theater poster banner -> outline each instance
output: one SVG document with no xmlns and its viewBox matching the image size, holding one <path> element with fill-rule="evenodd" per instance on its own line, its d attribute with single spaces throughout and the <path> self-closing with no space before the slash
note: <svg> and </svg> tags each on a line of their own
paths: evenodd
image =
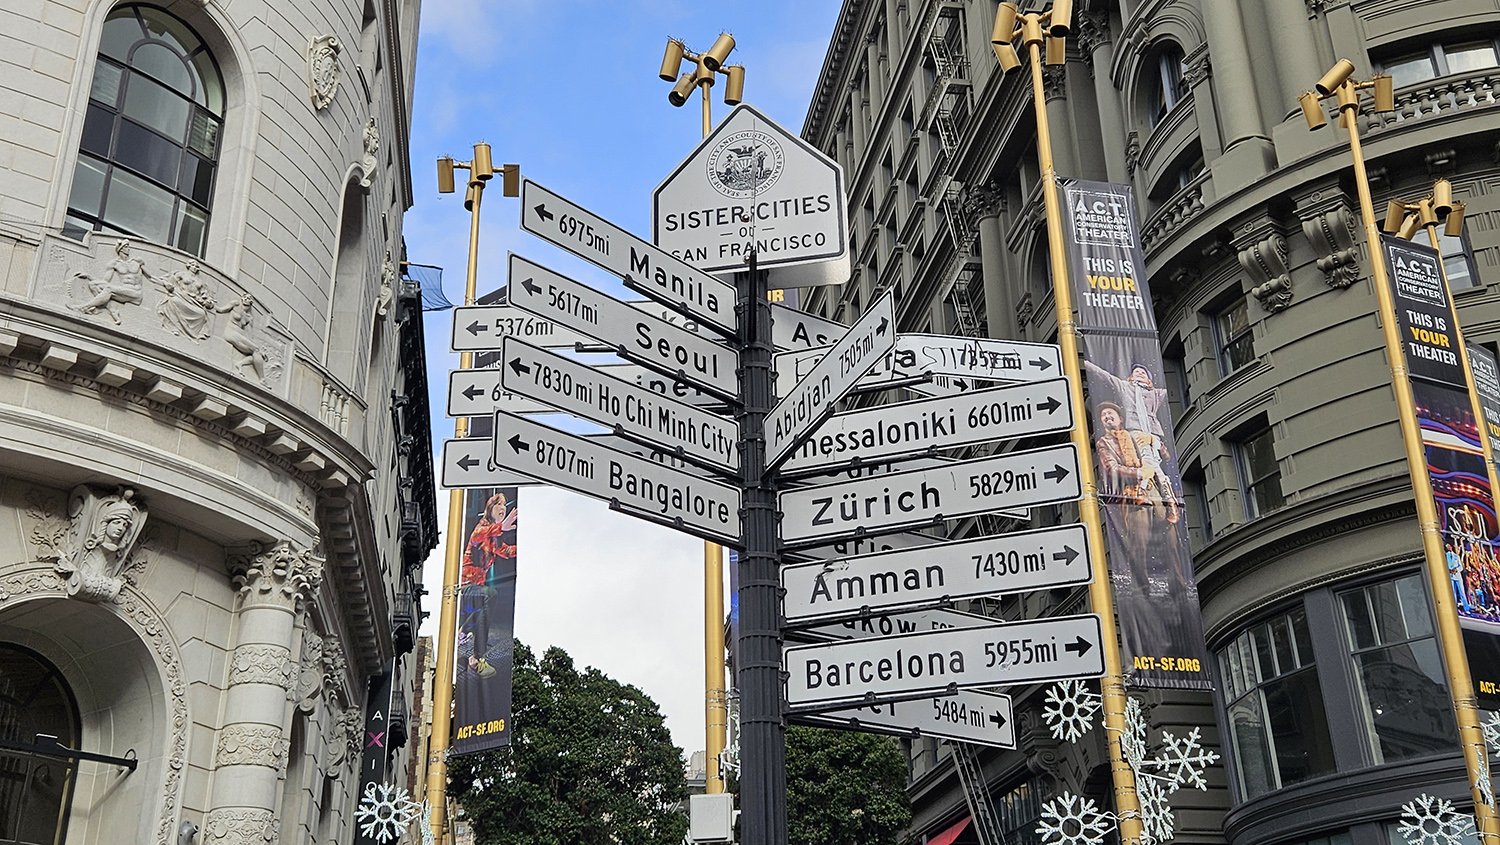
<svg viewBox="0 0 1500 845">
<path fill-rule="evenodd" d="M 466 490 L 464 522 L 465 542 L 460 576 L 452 742 L 452 754 L 474 753 L 510 744 L 517 541 L 517 487 Z"/>
<path fill-rule="evenodd" d="M 1456 602 L 1470 669 L 1481 708 L 1500 708 L 1500 565 L 1496 556 L 1497 521 L 1489 468 L 1459 351 L 1455 313 L 1441 273 L 1441 257 L 1427 246 L 1388 236 L 1382 237 L 1406 360 L 1443 542 L 1449 581 Z M 1494 358 L 1471 361 L 1480 398 L 1484 396 L 1486 366 L 1493 385 Z"/>
<path fill-rule="evenodd" d="M 1178 459 L 1155 321 L 1130 187 L 1105 183 L 1077 181 L 1062 183 L 1066 246 L 1082 345 L 1099 494 L 1127 680 L 1135 686 L 1206 689 L 1212 685 L 1189 543 Z"/>
</svg>

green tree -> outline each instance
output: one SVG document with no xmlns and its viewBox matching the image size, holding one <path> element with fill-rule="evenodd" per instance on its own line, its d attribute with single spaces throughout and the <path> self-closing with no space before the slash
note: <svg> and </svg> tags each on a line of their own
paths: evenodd
<svg viewBox="0 0 1500 845">
<path fill-rule="evenodd" d="M 452 759 L 449 767 L 450 793 L 461 803 L 481 845 L 681 845 L 688 822 L 680 807 L 687 795 L 682 752 L 672 744 L 658 706 L 638 688 L 617 682 L 592 667 L 579 671 L 566 651 L 550 647 L 538 662 L 530 649 L 515 641 L 511 746 Z"/>
<path fill-rule="evenodd" d="M 899 832 L 908 826 L 913 816 L 907 794 L 908 770 L 905 756 L 896 740 L 867 733 L 795 726 L 786 731 L 788 834 L 789 845 L 897 845 Z"/>
</svg>

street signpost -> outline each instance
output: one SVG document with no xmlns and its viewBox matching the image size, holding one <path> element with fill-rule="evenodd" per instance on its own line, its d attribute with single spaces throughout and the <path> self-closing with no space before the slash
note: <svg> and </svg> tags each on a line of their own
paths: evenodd
<svg viewBox="0 0 1500 845">
<path fill-rule="evenodd" d="M 1075 524 L 916 548 L 784 566 L 781 572 L 784 618 L 788 624 L 840 619 L 865 611 L 886 611 L 934 606 L 953 600 L 1086 584 L 1091 580 L 1084 525 Z"/>
<path fill-rule="evenodd" d="M 492 439 L 485 437 L 450 439 L 444 441 L 440 465 L 440 486 L 446 489 L 463 488 L 483 488 L 509 486 L 536 485 L 539 481 L 512 471 L 499 468 L 494 464 Z"/>
<path fill-rule="evenodd" d="M 849 328 L 844 324 L 777 303 L 770 303 L 773 343 L 778 351 L 804 350 L 829 346 L 845 334 Z M 698 321 L 683 317 L 671 308 L 650 300 L 631 300 L 628 304 L 695 333 L 708 335 L 719 339 L 717 334 L 701 330 Z"/>
<path fill-rule="evenodd" d="M 1061 373 L 1060 353 L 1056 345 L 967 337 L 903 333 L 898 336 L 895 349 L 860 382 L 860 388 L 870 388 L 924 374 L 938 377 L 934 383 L 909 386 L 913 391 L 935 395 L 949 395 L 972 390 L 976 382 L 1022 383 L 1057 378 Z M 778 386 L 789 385 L 814 367 L 827 350 L 813 348 L 783 352 L 775 356 Z"/>
<path fill-rule="evenodd" d="M 622 278 L 628 287 L 677 310 L 685 316 L 714 327 L 727 337 L 735 331 L 735 291 L 731 286 L 606 220 L 527 179 L 523 180 L 521 202 L 521 227 L 526 230 Z M 513 290 L 510 301 L 516 302 Z"/>
<path fill-rule="evenodd" d="M 504 391 L 500 381 L 500 370 L 492 368 L 450 371 L 447 407 L 447 415 L 451 417 L 466 417 L 487 416 L 498 410 L 519 414 L 528 413 L 546 413 L 554 410 L 541 404 Z"/>
<path fill-rule="evenodd" d="M 652 193 L 653 240 L 683 259 L 709 271 L 744 269 L 749 253 L 755 250 L 760 268 L 835 259 L 847 253 L 847 214 L 842 172 L 837 162 L 746 103 L 737 105 L 721 123 Z"/>
<path fill-rule="evenodd" d="M 893 292 L 887 292 L 830 350 L 817 365 L 769 411 L 765 435 L 765 460 L 768 469 L 774 468 L 834 407 L 834 403 L 852 389 L 858 380 L 894 346 L 896 338 Z"/>
<path fill-rule="evenodd" d="M 493 448 L 495 464 L 566 489 L 609 501 L 611 506 L 632 514 L 715 542 L 739 546 L 740 489 L 664 466 L 576 435 L 568 434 L 520 416 L 500 412 L 495 415 Z"/>
<path fill-rule="evenodd" d="M 822 642 L 881 637 L 956 628 L 977 627 L 994 624 L 1000 620 L 991 617 L 943 608 L 933 608 L 926 610 L 911 612 L 877 613 L 811 627 L 786 630 L 788 637 L 803 642 Z"/>
<path fill-rule="evenodd" d="M 833 416 L 816 431 L 783 466 L 785 473 L 823 471 L 855 463 L 916 457 L 929 450 L 957 448 L 975 444 L 1069 430 L 1075 422 L 1066 380 L 1055 380 L 981 390 L 956 397 L 940 397 L 882 406 Z"/>
<path fill-rule="evenodd" d="M 788 705 L 812 710 L 821 705 L 876 700 L 944 690 L 1004 686 L 1100 676 L 1104 672 L 1100 618 L 1093 613 L 886 637 L 786 648 L 783 661 Z"/>
<path fill-rule="evenodd" d="M 801 715 L 793 718 L 808 724 L 886 734 L 903 737 L 929 737 L 1005 749 L 1017 749 L 1012 701 L 1009 695 L 979 690 L 962 690 L 953 695 L 880 704 Z"/>
<path fill-rule="evenodd" d="M 617 434 L 660 449 L 684 459 L 728 473 L 738 472 L 737 429 L 732 421 L 657 394 L 588 365 L 511 338 L 504 342 L 500 367 L 502 388 L 511 393 L 613 428 Z"/>
<path fill-rule="evenodd" d="M 836 539 L 881 533 L 932 524 L 938 520 L 977 515 L 1007 508 L 1058 503 L 1076 499 L 1082 494 L 1078 479 L 1078 453 L 1072 443 L 1058 446 L 960 462 L 947 467 L 903 472 L 847 483 L 787 490 L 780 494 L 782 540 L 785 545 L 815 545 Z"/>
<path fill-rule="evenodd" d="M 614 349 L 615 353 L 669 376 L 689 382 L 705 390 L 728 398 L 737 395 L 737 356 L 735 351 L 640 311 L 604 293 L 512 253 L 510 257 L 510 304 L 542 317 L 566 325 Z"/>
<path fill-rule="evenodd" d="M 505 337 L 518 337 L 547 348 L 570 348 L 576 345 L 589 343 L 589 338 L 555 322 L 542 318 L 510 305 L 456 306 L 452 311 L 453 316 L 450 349 L 455 352 L 496 350 Z"/>
</svg>

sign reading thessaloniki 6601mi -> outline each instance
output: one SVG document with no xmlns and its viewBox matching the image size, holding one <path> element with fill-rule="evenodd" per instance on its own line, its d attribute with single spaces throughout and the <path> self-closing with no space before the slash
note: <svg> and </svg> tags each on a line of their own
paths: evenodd
<svg viewBox="0 0 1500 845">
<path fill-rule="evenodd" d="M 1086 533 L 1082 524 L 1067 525 L 924 547 L 784 566 L 781 571 L 784 617 L 788 623 L 842 618 L 864 610 L 881 611 L 931 606 L 950 600 L 1083 584 L 1091 581 Z"/>
<path fill-rule="evenodd" d="M 870 694 L 876 697 L 934 692 L 951 688 L 995 687 L 1067 679 L 1097 677 L 1103 674 L 1102 633 L 1098 616 L 1087 614 L 871 639 L 855 639 L 835 643 L 787 648 L 783 655 L 787 704 L 793 707 L 859 700 Z"/>
<path fill-rule="evenodd" d="M 953 463 L 947 466 L 897 473 L 855 481 L 784 491 L 779 495 L 782 541 L 789 545 L 803 545 L 833 538 L 892 532 L 945 519 L 959 518 L 1016 507 L 1053 504 L 1077 499 L 1081 493 L 1078 477 L 1078 453 L 1072 444 Z"/>
<path fill-rule="evenodd" d="M 656 521 L 668 523 L 687 533 L 730 545 L 739 546 L 741 496 L 740 489 L 682 472 L 518 416 L 500 412 L 495 414 L 494 463 L 541 481 L 611 502 L 622 510 Z"/>
<path fill-rule="evenodd" d="M 893 292 L 887 292 L 771 410 L 765 419 L 766 463 L 772 467 L 795 448 L 800 439 L 832 409 L 835 402 L 850 391 L 864 374 L 877 364 L 894 347 L 896 340 Z"/>
</svg>

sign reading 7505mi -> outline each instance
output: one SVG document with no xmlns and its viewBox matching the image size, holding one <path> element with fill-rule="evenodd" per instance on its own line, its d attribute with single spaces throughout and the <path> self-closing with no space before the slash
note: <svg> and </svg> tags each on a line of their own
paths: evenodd
<svg viewBox="0 0 1500 845">
<path fill-rule="evenodd" d="M 622 278 L 626 285 L 728 335 L 735 332 L 734 288 L 608 221 L 529 180 L 523 180 L 521 224 L 523 229 L 579 256 Z"/>
<path fill-rule="evenodd" d="M 948 466 L 897 473 L 862 480 L 783 491 L 779 497 L 783 543 L 790 545 L 804 545 L 836 538 L 897 531 L 946 519 L 959 518 L 1013 507 L 1051 504 L 1075 500 L 1082 494 L 1078 478 L 1078 453 L 1073 444 L 952 463 Z"/>
</svg>

